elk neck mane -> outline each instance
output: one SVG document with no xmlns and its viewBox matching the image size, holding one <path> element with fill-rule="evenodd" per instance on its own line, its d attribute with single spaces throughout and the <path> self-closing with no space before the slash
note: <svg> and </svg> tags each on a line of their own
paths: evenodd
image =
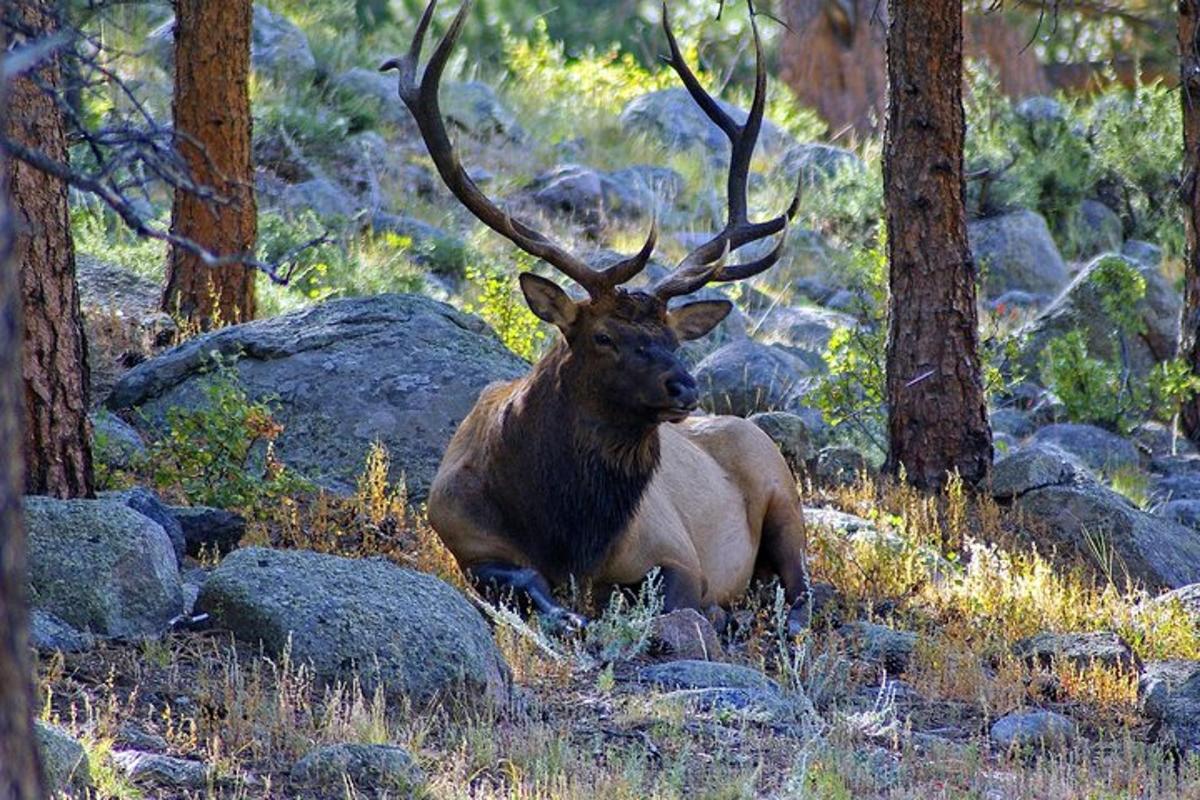
<svg viewBox="0 0 1200 800">
<path fill-rule="evenodd" d="M 557 583 L 571 575 L 585 577 L 603 560 L 632 519 L 659 464 L 660 448 L 657 424 L 624 417 L 619 412 L 599 407 L 589 390 L 581 365 L 572 357 L 569 346 L 561 339 L 516 386 L 500 409 L 498 457 L 503 468 L 494 471 L 495 495 L 501 499 L 505 530 L 545 575 Z"/>
</svg>

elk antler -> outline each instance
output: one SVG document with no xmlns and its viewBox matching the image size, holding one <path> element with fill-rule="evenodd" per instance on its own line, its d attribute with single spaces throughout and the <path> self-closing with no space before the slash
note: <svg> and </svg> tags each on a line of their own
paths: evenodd
<svg viewBox="0 0 1200 800">
<path fill-rule="evenodd" d="M 413 115 L 435 166 L 451 193 L 482 222 L 526 252 L 543 260 L 586 289 L 593 298 L 612 291 L 616 286 L 633 278 L 646 266 L 654 250 L 657 238 L 657 224 L 652 224 L 648 238 L 641 251 L 603 270 L 596 270 L 525 223 L 511 216 L 486 197 L 464 170 L 448 134 L 440 111 L 438 93 L 440 80 L 450 55 L 466 20 L 472 0 L 464 0 L 448 30 L 437 46 L 419 79 L 417 75 L 422 46 L 438 0 L 430 0 L 419 22 L 407 55 L 383 62 L 379 71 L 399 70 L 399 95 Z"/>
<path fill-rule="evenodd" d="M 721 231 L 689 253 L 672 272 L 655 283 L 650 290 L 663 301 L 693 292 L 708 283 L 740 280 L 763 272 L 779 260 L 786 239 L 787 225 L 799 207 L 799 189 L 785 213 L 766 222 L 754 223 L 749 221 L 747 191 L 750 164 L 763 121 L 766 96 L 766 72 L 762 46 L 752 5 L 750 20 L 756 56 L 756 76 L 754 97 L 746 121 L 739 125 L 702 86 L 685 61 L 671 27 L 667 5 L 664 0 L 662 10 L 663 26 L 670 50 L 670 58 L 663 58 L 678 74 L 692 98 L 713 123 L 723 131 L 731 143 L 731 157 L 727 188 L 728 220 Z M 770 253 L 751 262 L 729 265 L 725 263 L 729 254 L 745 245 L 778 233 L 783 233 Z"/>
</svg>

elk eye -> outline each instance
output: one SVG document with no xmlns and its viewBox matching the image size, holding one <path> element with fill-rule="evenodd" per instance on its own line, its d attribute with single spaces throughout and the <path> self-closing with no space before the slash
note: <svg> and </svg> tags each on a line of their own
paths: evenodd
<svg viewBox="0 0 1200 800">
<path fill-rule="evenodd" d="M 596 333 L 594 336 L 594 341 L 597 345 L 605 347 L 614 347 L 614 342 L 607 334 L 601 333 Z"/>
</svg>

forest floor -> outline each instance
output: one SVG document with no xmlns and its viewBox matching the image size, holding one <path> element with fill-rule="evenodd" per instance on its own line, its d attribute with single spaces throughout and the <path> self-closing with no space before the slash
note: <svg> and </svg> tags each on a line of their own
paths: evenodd
<svg viewBox="0 0 1200 800">
<path fill-rule="evenodd" d="M 1018 639 L 1044 631 L 1112 630 L 1130 643 L 1138 662 L 1169 657 L 1197 658 L 1200 640 L 1196 621 L 1135 591 L 1121 592 L 1091 583 L 1078 568 L 1047 562 L 1022 539 L 1020 521 L 1004 509 L 951 492 L 935 499 L 866 482 L 807 496 L 808 504 L 870 517 L 871 528 L 811 526 L 814 579 L 830 588 L 813 630 L 797 641 L 781 636 L 769 589 L 735 613 L 722 643 L 727 661 L 762 670 L 779 684 L 780 694 L 805 712 L 791 716 L 719 704 L 704 708 L 688 702 L 687 692 L 656 692 L 637 678 L 641 669 L 659 659 L 647 630 L 659 609 L 651 596 L 613 602 L 580 639 L 555 638 L 505 613 L 494 617 L 497 640 L 518 686 L 510 708 L 481 708 L 466 698 L 446 698 L 436 708 L 411 708 L 349 686 L 317 687 L 306 665 L 258 651 L 219 632 L 181 633 L 139 644 L 102 644 L 88 653 L 43 655 L 39 667 L 44 720 L 59 723 L 84 742 L 101 797 L 291 797 L 287 774 L 297 759 L 321 743 L 391 743 L 406 747 L 426 774 L 426 795 L 437 798 L 1038 798 L 1200 798 L 1200 763 L 1152 743 L 1155 727 L 1141 714 L 1137 666 L 1080 662 L 1031 663 L 1012 653 Z M 454 580 L 452 563 L 420 518 L 397 498 L 385 515 L 376 508 L 370 537 L 344 522 L 359 499 L 293 513 L 294 527 L 265 525 L 248 534 L 277 544 L 376 553 Z M 135 785 L 113 764 L 112 753 L 131 746 L 201 761 L 210 768 L 206 786 Z M 1075 734 L 1058 742 L 1001 748 L 989 734 L 993 723 L 1008 713 L 1036 709 L 1055 711 L 1073 721 Z M 911 648 L 867 644 L 848 622 L 864 619 L 916 635 Z M 379 796 L 346 786 L 346 797 Z"/>
</svg>

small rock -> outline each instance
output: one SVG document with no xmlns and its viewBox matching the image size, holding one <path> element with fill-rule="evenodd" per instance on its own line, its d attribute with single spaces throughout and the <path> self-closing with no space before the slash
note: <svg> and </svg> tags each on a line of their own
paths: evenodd
<svg viewBox="0 0 1200 800">
<path fill-rule="evenodd" d="M 148 457 L 148 451 L 142 438 L 134 428 L 116 415 L 102 409 L 91 413 L 90 418 L 92 426 L 93 455 L 97 463 L 116 470 L 129 470 L 144 463 Z"/>
<path fill-rule="evenodd" d="M 849 150 L 826 144 L 813 142 L 795 145 L 785 153 L 777 169 L 789 186 L 794 186 L 802 179 L 805 186 L 811 186 L 820 184 L 844 170 L 865 170 L 865 165 L 859 157 Z"/>
<path fill-rule="evenodd" d="M 344 220 L 353 217 L 360 209 L 360 203 L 347 191 L 332 181 L 324 178 L 316 177 L 297 184 L 292 184 L 285 187 L 279 197 L 279 203 L 283 208 L 295 211 L 308 210 L 325 219 Z"/>
<path fill-rule="evenodd" d="M 93 785 L 88 758 L 81 744 L 63 730 L 35 720 L 34 731 L 48 790 L 52 796 L 76 794 L 83 796 Z"/>
<path fill-rule="evenodd" d="M 878 473 L 863 454 L 853 447 L 835 445 L 823 448 L 818 452 L 814 472 L 816 483 L 823 485 L 847 485 L 856 483 L 865 475 L 869 477 Z"/>
<path fill-rule="evenodd" d="M 40 651 L 59 651 L 65 653 L 76 653 L 89 651 L 95 644 L 95 637 L 88 633 L 80 632 L 53 614 L 43 609 L 33 608 L 30 614 L 30 639 L 33 646 Z"/>
<path fill-rule="evenodd" d="M 118 729 L 114 743 L 119 750 L 135 750 L 147 753 L 160 753 L 169 750 L 169 744 L 162 736 L 148 731 L 136 723 L 125 723 Z"/>
<path fill-rule="evenodd" d="M 1200 500 L 1192 499 L 1170 500 L 1157 508 L 1157 514 L 1194 530 L 1200 530 Z"/>
<path fill-rule="evenodd" d="M 448 82 L 441 87 L 440 97 L 442 113 L 447 122 L 474 137 L 484 139 L 499 136 L 514 142 L 522 142 L 525 138 L 525 134 L 512 112 L 502 104 L 492 87 L 479 81 L 464 82 Z"/>
<path fill-rule="evenodd" d="M 709 620 L 694 609 L 680 609 L 658 616 L 651 622 L 650 631 L 651 648 L 675 659 L 710 661 L 724 661 L 725 655 L 718 636 Z"/>
<path fill-rule="evenodd" d="M 687 150 L 694 147 L 703 148 L 715 161 L 729 161 L 731 144 L 725 135 L 696 104 L 685 88 L 671 88 L 651 92 L 631 100 L 621 112 L 620 119 L 626 130 L 635 134 L 653 136 L 671 150 Z M 759 144 L 761 152 L 778 154 L 794 143 L 790 136 L 769 120 L 764 120 Z M 722 108 L 741 125 L 745 120 L 748 112 L 718 99 Z"/>
<path fill-rule="evenodd" d="M 1148 242 L 1137 240 L 1127 240 L 1121 248 L 1121 254 L 1143 266 L 1152 267 L 1158 267 L 1162 259 L 1162 248 Z"/>
<path fill-rule="evenodd" d="M 187 554 L 196 557 L 203 551 L 214 552 L 223 556 L 235 549 L 245 532 L 246 520 L 240 514 L 222 509 L 199 506 L 188 507 L 176 506 L 169 509 L 181 528 L 186 547 Z"/>
<path fill-rule="evenodd" d="M 1059 749 L 1071 743 L 1077 735 L 1077 729 L 1075 723 L 1063 715 L 1048 711 L 1027 711 L 1008 714 L 995 722 L 990 731 L 991 738 L 996 745 L 1005 750 L 1018 748 Z"/>
<path fill-rule="evenodd" d="M 293 766 L 290 775 L 290 785 L 293 790 L 316 793 L 320 797 L 342 797 L 348 784 L 352 785 L 356 796 L 405 798 L 415 796 L 425 780 L 424 775 L 409 753 L 401 747 L 388 745 L 337 744 L 320 747 L 308 754 Z"/>
<path fill-rule="evenodd" d="M 1030 124 L 1036 124 L 1062 122 L 1066 120 L 1066 113 L 1061 103 L 1056 99 L 1045 96 L 1031 96 L 1020 101 L 1013 109 L 1017 117 Z"/>
<path fill-rule="evenodd" d="M 1168 426 L 1152 420 L 1140 424 L 1132 431 L 1132 437 L 1136 446 L 1153 459 L 1168 459 L 1174 457 L 1194 457 L 1200 454 L 1195 445 L 1181 433 L 1177 434 Z"/>
<path fill-rule="evenodd" d="M 1018 641 L 1013 649 L 1016 656 L 1043 667 L 1049 667 L 1057 660 L 1067 660 L 1080 669 L 1095 663 L 1108 667 L 1120 667 L 1127 670 L 1138 668 L 1140 662 L 1130 648 L 1115 632 L 1096 632 L 1059 634 L 1046 632 Z"/>
<path fill-rule="evenodd" d="M 1183 609 L 1194 617 L 1200 624 L 1200 583 L 1187 585 L 1161 595 L 1150 602 L 1158 604 L 1179 603 Z"/>
<path fill-rule="evenodd" d="M 1008 434 L 1021 440 L 1034 432 L 1035 427 L 1027 414 L 1017 409 L 1011 408 L 999 408 L 989 411 L 989 419 L 993 432 Z"/>
<path fill-rule="evenodd" d="M 667 662 L 644 667 L 636 674 L 640 682 L 668 689 L 712 689 L 723 688 L 780 691 L 779 685 L 759 671 L 744 666 L 692 659 Z"/>
<path fill-rule="evenodd" d="M 202 789 L 208 785 L 211 775 L 211 769 L 202 762 L 135 750 L 125 750 L 112 753 L 112 760 L 128 779 L 136 783 L 146 783 L 179 789 Z"/>
<path fill-rule="evenodd" d="M 906 671 L 918 643 L 918 635 L 912 632 L 897 630 L 881 625 L 864 621 L 856 621 L 844 626 L 838 631 L 850 644 L 852 649 L 859 658 L 883 667 L 889 674 L 898 675 Z"/>
</svg>

